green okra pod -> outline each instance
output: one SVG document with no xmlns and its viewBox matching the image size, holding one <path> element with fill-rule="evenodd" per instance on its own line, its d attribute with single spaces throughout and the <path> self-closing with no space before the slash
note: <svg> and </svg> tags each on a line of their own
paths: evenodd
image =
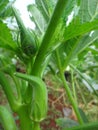
<svg viewBox="0 0 98 130">
<path fill-rule="evenodd" d="M 35 56 L 36 53 L 38 48 L 38 43 L 36 35 L 28 29 L 26 28 L 20 16 L 20 14 L 18 10 L 14 7 L 12 5 L 12 9 L 17 22 L 19 28 L 20 34 L 20 40 L 21 44 L 20 44 L 23 51 L 26 55 L 32 57 L 30 56 Z"/>
<path fill-rule="evenodd" d="M 32 98 L 31 105 L 29 112 L 30 114 L 30 118 L 35 122 L 39 122 L 43 120 L 46 116 L 47 115 L 48 99 L 47 89 L 45 84 L 42 79 L 38 77 L 25 74 L 19 73 L 15 73 L 16 76 L 23 79 L 27 81 L 32 85 L 33 89 L 33 93 L 32 96 L 33 94 Z"/>
</svg>

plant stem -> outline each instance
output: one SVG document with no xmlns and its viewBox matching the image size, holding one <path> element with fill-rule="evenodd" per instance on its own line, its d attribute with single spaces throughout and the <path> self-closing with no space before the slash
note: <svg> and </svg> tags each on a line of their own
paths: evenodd
<svg viewBox="0 0 98 130">
<path fill-rule="evenodd" d="M 45 34 L 43 40 L 39 49 L 39 51 L 37 57 L 36 57 L 34 65 L 32 71 L 33 74 L 38 76 L 41 77 L 41 72 L 43 69 L 44 63 L 46 62 L 44 62 L 47 56 L 47 53 L 49 52 L 47 52 L 51 44 L 51 40 L 53 37 L 53 35 L 57 27 L 62 14 L 66 6 L 66 4 L 68 0 L 58 0 L 58 1 L 55 8 L 51 19 Z"/>
<path fill-rule="evenodd" d="M 11 76 L 15 84 L 17 92 L 18 98 L 18 102 L 22 103 L 21 102 L 22 100 L 20 88 L 20 84 L 18 79 L 15 79 L 18 77 L 14 77 L 12 74 Z"/>
<path fill-rule="evenodd" d="M 66 81 L 64 75 L 61 63 L 58 50 L 56 50 L 57 63 L 59 68 L 61 78 L 63 82 L 64 86 L 65 89 L 68 96 L 69 100 L 71 103 L 75 112 L 77 117 L 80 124 L 83 124 L 83 121 L 78 109 L 76 102 L 75 102 L 71 92 L 69 86 L 68 86 Z"/>
<path fill-rule="evenodd" d="M 77 97 L 75 85 L 74 80 L 73 74 L 73 70 L 71 68 L 71 77 L 72 87 L 74 99 L 76 103 L 77 104 L 78 104 L 77 101 Z"/>
<path fill-rule="evenodd" d="M 0 123 L 2 123 L 4 130 L 17 130 L 17 129 L 14 118 L 13 118 L 12 114 L 8 111 L 6 107 L 0 105 Z"/>
<path fill-rule="evenodd" d="M 34 125 L 33 130 L 41 130 L 40 127 L 40 123 L 38 122 L 34 122 Z"/>
<path fill-rule="evenodd" d="M 75 80 L 75 83 L 78 90 L 80 94 L 82 99 L 85 106 L 86 108 L 87 104 L 87 103 L 84 96 L 82 91 L 83 91 L 79 85 L 78 81 Z"/>
<path fill-rule="evenodd" d="M 20 121 L 20 123 L 21 127 L 20 125 L 21 130 L 34 130 L 33 127 L 33 123 L 31 119 L 30 120 L 30 115 L 29 115 L 27 106 L 20 106 L 22 107 L 18 110 L 17 114 L 18 113 Z"/>
<path fill-rule="evenodd" d="M 5 76 L 3 72 L 0 72 L 0 84 L 1 84 L 4 91 L 6 95 L 10 105 L 12 109 L 12 110 L 16 111 L 19 106 L 19 105 L 18 101 L 17 101 L 15 96 L 13 92 L 9 82 Z"/>
</svg>

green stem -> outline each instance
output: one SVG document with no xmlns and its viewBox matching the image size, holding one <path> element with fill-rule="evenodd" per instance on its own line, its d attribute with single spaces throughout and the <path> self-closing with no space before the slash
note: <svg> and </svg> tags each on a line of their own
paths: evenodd
<svg viewBox="0 0 98 130">
<path fill-rule="evenodd" d="M 73 74 L 73 70 L 71 68 L 71 79 L 73 92 L 74 99 L 76 103 L 77 104 L 78 104 L 77 101 L 77 96 L 75 87 Z"/>
<path fill-rule="evenodd" d="M 16 111 L 19 106 L 19 105 L 14 94 L 10 85 L 9 82 L 5 76 L 3 72 L 0 72 L 0 84 L 1 84 L 4 91 L 6 95 L 10 105 L 13 110 Z"/>
<path fill-rule="evenodd" d="M 40 127 L 40 123 L 38 122 L 34 122 L 34 125 L 33 130 L 41 130 Z"/>
<path fill-rule="evenodd" d="M 80 86 L 79 87 L 78 81 L 75 80 L 75 82 L 77 89 L 78 89 L 82 99 L 85 106 L 86 108 L 87 104 L 87 103 L 84 96 L 82 92 L 83 91 Z"/>
<path fill-rule="evenodd" d="M 56 50 L 57 63 L 58 65 L 61 77 L 62 80 L 67 94 L 70 102 L 71 102 L 72 105 L 77 117 L 80 124 L 83 124 L 83 121 L 81 116 L 79 112 L 79 110 L 77 106 L 76 102 L 75 102 L 71 92 L 69 86 L 68 86 L 66 81 L 64 75 L 61 63 L 58 50 Z"/>
<path fill-rule="evenodd" d="M 34 58 L 36 57 L 32 58 L 31 58 L 26 65 L 26 70 L 27 74 L 31 74 L 32 73 L 32 69 L 35 59 Z"/>
<path fill-rule="evenodd" d="M 27 106 L 21 106 L 21 108 L 19 109 L 17 113 L 18 113 L 20 121 L 20 126 L 21 130 L 34 130 L 33 127 L 33 123 L 31 119 L 30 120 L 30 115 L 29 115 Z"/>
<path fill-rule="evenodd" d="M 43 40 L 39 49 L 39 51 L 37 57 L 36 57 L 34 65 L 32 71 L 33 74 L 41 77 L 41 72 L 43 68 L 44 64 L 43 62 L 45 61 L 46 57 L 48 52 L 47 52 L 51 44 L 51 40 L 53 37 L 53 35 L 57 27 L 62 14 L 66 6 L 66 4 L 68 0 L 58 0 L 58 1 L 55 8 L 51 19 L 45 34 Z"/>
<path fill-rule="evenodd" d="M 17 101 L 21 103 L 22 100 L 20 88 L 20 84 L 18 79 L 16 79 L 16 76 L 15 78 L 12 74 L 11 76 L 15 84 L 17 92 L 18 98 L 17 100 L 19 100 Z"/>
<path fill-rule="evenodd" d="M 12 115 L 4 106 L 0 106 L 0 122 L 2 123 L 4 130 L 17 130 L 17 129 L 14 119 Z"/>
</svg>

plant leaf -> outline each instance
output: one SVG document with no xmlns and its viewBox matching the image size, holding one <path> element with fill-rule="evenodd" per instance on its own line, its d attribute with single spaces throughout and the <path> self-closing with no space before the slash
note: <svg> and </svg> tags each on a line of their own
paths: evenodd
<svg viewBox="0 0 98 130">
<path fill-rule="evenodd" d="M 4 19 L 5 18 L 9 17 L 13 15 L 12 11 L 11 6 L 13 2 L 14 1 L 10 1 L 10 2 L 7 0 L 3 0 L 0 4 L 1 5 L 0 8 L 1 9 L 0 12 L 0 17 Z M 3 1 L 3 6 L 2 4 Z M 5 1 L 5 2 L 4 3 L 4 1 Z M 8 1 L 8 2 L 7 3 L 7 1 Z"/>
<path fill-rule="evenodd" d="M 72 21 L 70 25 L 67 27 L 65 27 L 64 36 L 63 34 L 64 37 L 63 42 L 75 37 L 78 36 L 85 34 L 93 30 L 97 30 L 98 28 L 98 20 L 95 20 L 91 22 L 87 22 L 83 24 L 79 23 L 79 21 Z"/>
<path fill-rule="evenodd" d="M 48 5 L 46 0 L 42 1 L 44 0 L 35 0 L 37 7 L 40 11 L 47 23 L 48 23 L 50 19 L 50 15 Z"/>
<path fill-rule="evenodd" d="M 36 30 L 40 33 L 43 34 L 46 29 L 47 25 L 46 21 L 41 13 L 37 7 L 33 4 L 34 5 L 29 5 L 28 8 L 29 13 L 30 12 L 32 16 L 30 17 L 33 22 L 34 22 L 36 26 Z"/>
<path fill-rule="evenodd" d="M 74 11 L 76 10 L 73 10 L 77 8 L 77 4 L 76 0 L 69 0 L 65 9 L 63 16 L 64 20 L 67 21 L 70 14 Z"/>
<path fill-rule="evenodd" d="M 80 12 L 79 13 L 80 19 L 82 23 L 92 21 L 95 19 L 98 19 L 98 0 L 81 0 L 80 8 Z"/>
<path fill-rule="evenodd" d="M 64 70 L 71 61 L 72 60 L 80 53 L 90 45 L 94 43 L 98 38 L 98 31 L 97 30 L 95 31 L 94 32 L 91 37 L 90 34 L 85 35 L 81 38 L 82 37 L 78 38 L 78 37 L 67 41 L 65 45 L 63 45 L 63 52 L 65 52 L 67 54 L 66 59 L 64 57 L 63 64 L 63 68 Z"/>
<path fill-rule="evenodd" d="M 0 1 L 0 17 L 4 17 L 2 15 L 2 13 L 5 9 L 5 8 L 9 2 L 9 0 L 4 0 Z"/>
<path fill-rule="evenodd" d="M 17 49 L 17 45 L 16 44 L 13 40 L 10 30 L 6 25 L 7 24 L 4 24 L 1 20 L 0 23 L 0 47 L 11 50 L 15 51 Z"/>
<path fill-rule="evenodd" d="M 56 120 L 56 123 L 62 128 L 68 128 L 79 125 L 77 122 L 71 119 L 67 118 L 60 118 Z"/>
<path fill-rule="evenodd" d="M 82 78 L 82 81 L 84 81 L 84 83 L 85 85 L 88 84 L 88 86 L 87 86 L 89 90 L 91 90 L 95 95 L 98 96 L 98 92 L 95 90 L 94 86 L 95 84 L 92 82 L 93 79 L 91 79 L 91 77 L 89 77 L 87 74 L 83 74 L 76 67 L 71 64 L 70 65 L 79 75 Z M 88 86 L 89 86 L 89 87 Z"/>
<path fill-rule="evenodd" d="M 96 32 L 95 30 L 91 36 L 90 35 L 90 34 L 85 35 L 80 41 L 78 45 L 77 44 L 76 53 L 79 54 L 80 53 L 90 45 L 93 44 L 97 39 L 98 41 L 98 30 L 96 30 Z"/>
</svg>

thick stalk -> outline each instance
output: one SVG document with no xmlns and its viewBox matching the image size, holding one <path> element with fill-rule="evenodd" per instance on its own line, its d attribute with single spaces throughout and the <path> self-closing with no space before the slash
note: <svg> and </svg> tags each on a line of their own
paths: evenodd
<svg viewBox="0 0 98 130">
<path fill-rule="evenodd" d="M 33 123 L 31 119 L 30 118 L 27 107 L 26 106 L 22 106 L 18 111 L 17 113 L 18 113 L 20 121 L 20 130 L 34 130 L 33 127 Z"/>
<path fill-rule="evenodd" d="M 68 86 L 66 81 L 64 75 L 61 63 L 58 50 L 56 52 L 57 62 L 60 73 L 61 78 L 63 82 L 66 92 L 68 96 L 69 100 L 71 103 L 75 112 L 77 117 L 80 124 L 84 124 L 81 116 L 79 112 L 79 110 L 77 106 L 76 102 L 75 102 L 71 92 L 69 86 Z"/>
<path fill-rule="evenodd" d="M 41 72 L 43 69 L 44 62 L 43 64 L 44 60 L 45 62 L 47 52 L 51 44 L 51 40 L 53 37 L 53 35 L 58 25 L 59 21 L 66 6 L 66 4 L 68 0 L 58 0 L 58 1 L 55 8 L 51 19 L 47 29 L 45 35 L 41 44 L 41 46 L 39 50 L 38 54 L 35 60 L 34 66 L 33 67 L 32 72 L 34 75 L 41 76 Z"/>
<path fill-rule="evenodd" d="M 41 130 L 40 127 L 40 122 L 34 122 L 34 125 L 33 130 Z"/>
</svg>

